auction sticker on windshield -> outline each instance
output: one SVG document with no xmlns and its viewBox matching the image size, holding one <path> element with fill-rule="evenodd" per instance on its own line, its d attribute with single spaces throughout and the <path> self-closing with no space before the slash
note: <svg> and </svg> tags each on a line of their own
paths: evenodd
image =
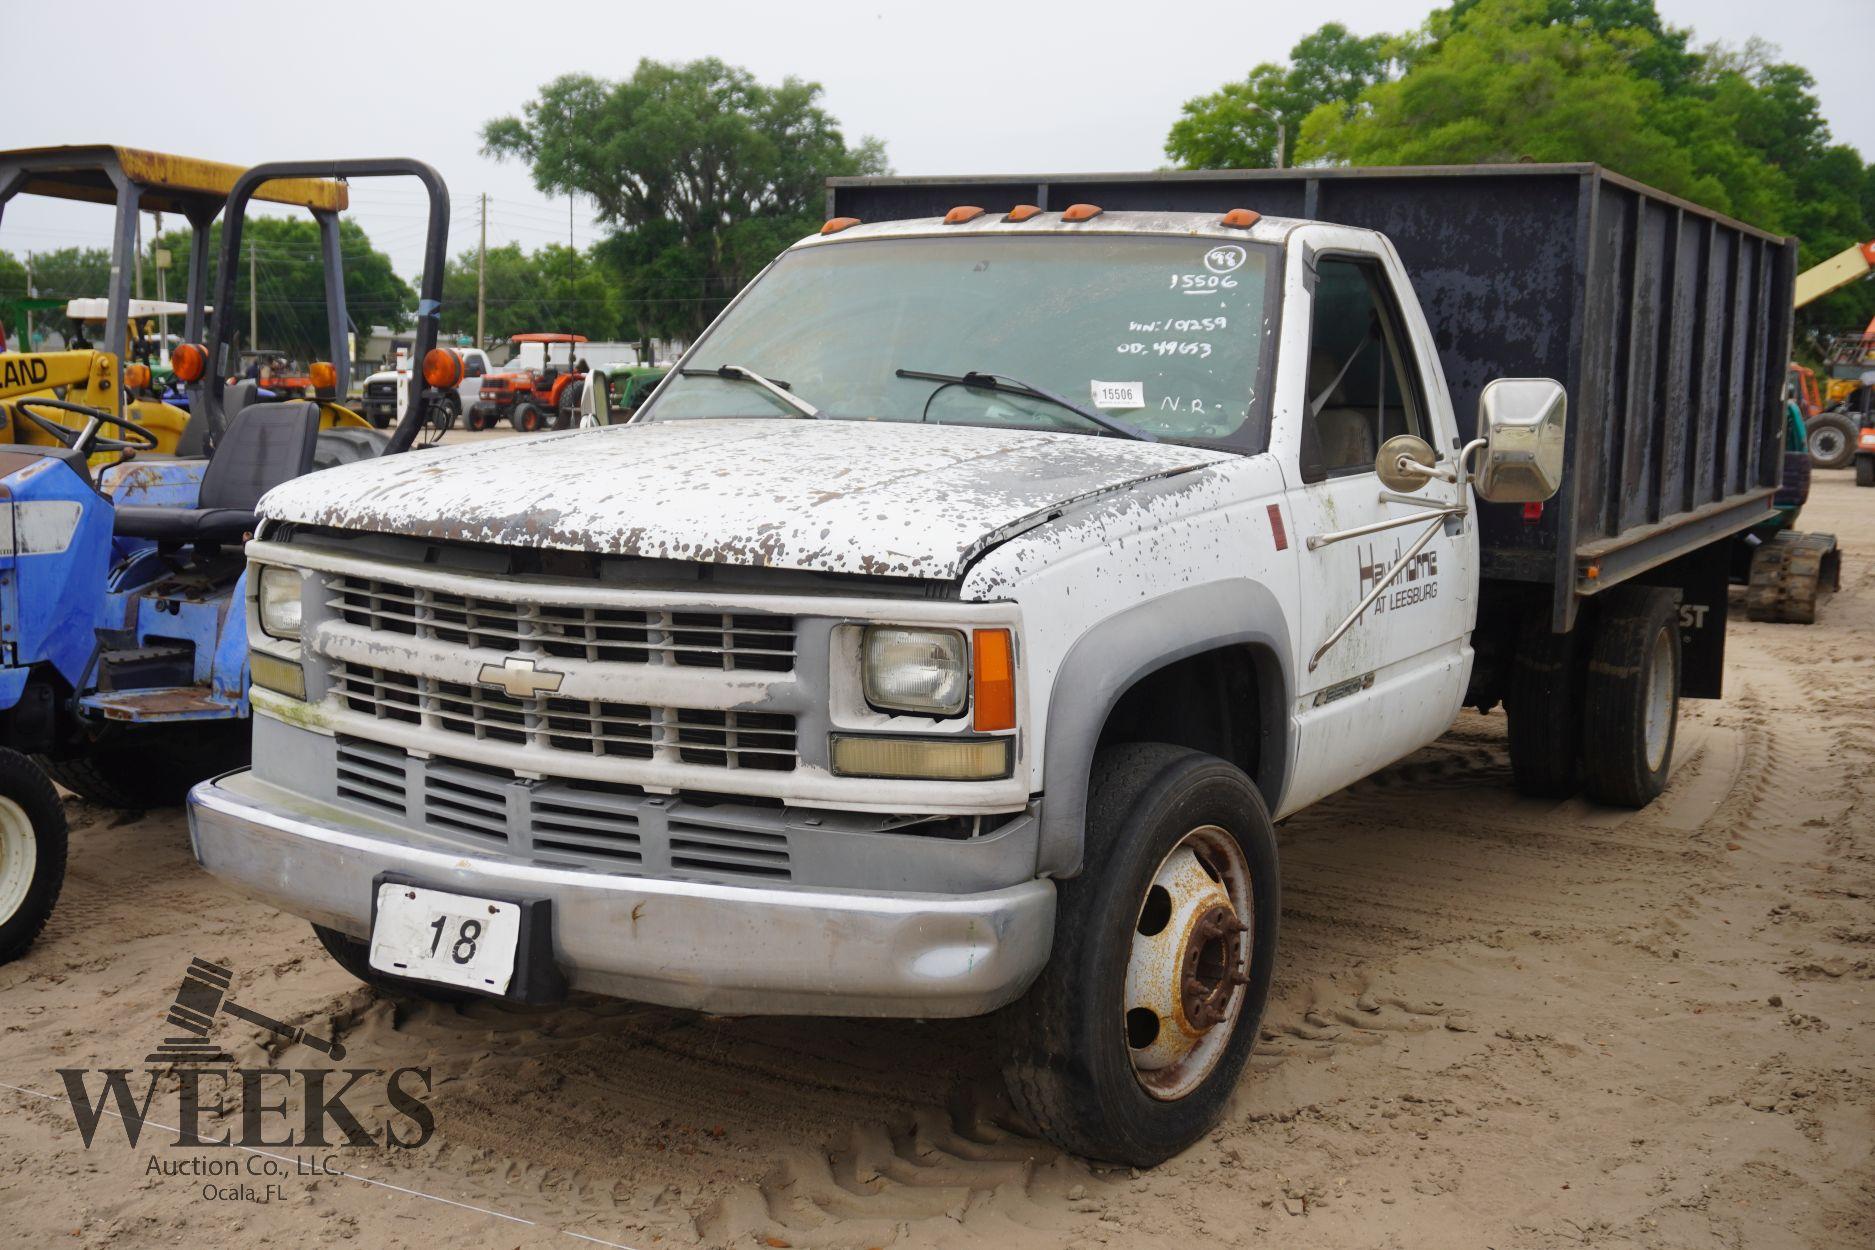
<svg viewBox="0 0 1875 1250">
<path fill-rule="evenodd" d="M 1120 382 L 1108 382 L 1095 380 L 1091 382 L 1092 399 L 1095 406 L 1102 409 L 1136 409 L 1145 407 L 1144 384 L 1138 381 Z"/>
<path fill-rule="evenodd" d="M 369 962 L 374 969 L 392 975 L 439 982 L 496 994 L 505 993 L 513 977 L 518 944 L 520 908 L 517 904 L 473 897 L 392 882 L 379 883 Z"/>
</svg>

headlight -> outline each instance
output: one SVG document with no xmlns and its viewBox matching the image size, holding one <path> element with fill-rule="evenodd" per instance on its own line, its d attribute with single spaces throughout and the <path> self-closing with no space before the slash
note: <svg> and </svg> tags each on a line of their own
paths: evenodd
<svg viewBox="0 0 1875 1250">
<path fill-rule="evenodd" d="M 964 637 L 959 631 L 873 626 L 864 631 L 862 672 L 866 702 L 880 709 L 951 717 L 962 712 L 967 701 L 968 687 Z"/>
<path fill-rule="evenodd" d="M 261 628 L 268 636 L 285 640 L 298 640 L 301 636 L 303 575 L 297 570 L 273 566 L 261 566 L 259 570 L 258 607 Z"/>
</svg>

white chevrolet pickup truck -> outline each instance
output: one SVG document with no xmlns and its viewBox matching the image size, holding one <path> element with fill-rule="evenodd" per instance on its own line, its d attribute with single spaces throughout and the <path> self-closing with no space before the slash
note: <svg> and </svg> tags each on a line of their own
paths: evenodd
<svg viewBox="0 0 1875 1250">
<path fill-rule="evenodd" d="M 1528 166 L 1464 181 L 1364 171 L 1324 190 L 1316 175 L 1107 178 L 1105 195 L 1147 207 L 1103 210 L 1061 179 L 987 212 L 980 185 L 888 181 L 835 188 L 895 220 L 836 219 L 786 252 L 731 304 L 628 425 L 391 457 L 294 480 L 268 494 L 248 556 L 255 735 L 252 767 L 197 786 L 190 809 L 194 853 L 214 875 L 311 922 L 330 954 L 365 981 L 396 992 L 552 1001 L 571 989 L 716 1012 L 941 1017 L 999 1013 L 1010 1093 L 1042 1134 L 1085 1155 L 1149 1166 L 1188 1145 L 1214 1123 L 1254 1044 L 1277 953 L 1279 882 L 1273 823 L 1438 738 L 1463 706 L 1509 703 L 1516 784 L 1639 806 L 1666 784 L 1680 693 L 1715 697 L 1728 543 L 1767 512 L 1787 319 L 1769 313 L 1791 260 L 1785 244 L 1589 167 Z M 1652 261 L 1576 224 L 1602 199 L 1639 221 L 1667 211 L 1719 238 L 1768 298 L 1614 314 L 1603 296 Z M 1680 316 L 1732 344 L 1705 393 L 1712 433 L 1662 433 L 1673 401 L 1628 353 Z M 1390 175 L 1395 206 L 1436 189 L 1447 209 L 1401 215 L 1402 236 L 1449 251 L 1420 294 L 1396 239 L 1358 223 Z M 1521 195 L 1541 200 L 1549 243 L 1504 237 Z"/>
</svg>

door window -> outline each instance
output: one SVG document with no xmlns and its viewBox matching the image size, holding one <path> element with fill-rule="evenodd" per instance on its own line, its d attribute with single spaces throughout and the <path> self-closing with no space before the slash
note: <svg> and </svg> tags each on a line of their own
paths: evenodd
<svg viewBox="0 0 1875 1250">
<path fill-rule="evenodd" d="M 1423 393 L 1405 337 L 1403 323 L 1379 264 L 1374 260 L 1327 256 L 1317 260 L 1311 319 L 1311 341 L 1301 459 L 1302 479 L 1315 482 L 1330 476 L 1372 471 L 1380 444 L 1393 435 L 1409 433 L 1428 438 Z"/>
</svg>

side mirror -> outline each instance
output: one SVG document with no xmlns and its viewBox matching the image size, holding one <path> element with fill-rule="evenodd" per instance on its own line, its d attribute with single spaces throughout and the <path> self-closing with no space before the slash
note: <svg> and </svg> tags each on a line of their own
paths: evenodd
<svg viewBox="0 0 1875 1250">
<path fill-rule="evenodd" d="M 1434 471 L 1435 457 L 1433 450 L 1425 440 L 1409 433 L 1391 436 L 1381 445 L 1376 460 L 1376 472 L 1383 486 L 1394 492 L 1409 492 L 1423 486 L 1430 479 L 1439 475 Z"/>
<path fill-rule="evenodd" d="M 1561 486 L 1567 401 L 1563 386 L 1550 379 L 1498 379 L 1488 384 L 1480 395 L 1477 434 L 1486 443 L 1472 481 L 1478 494 L 1487 501 L 1500 503 L 1541 502 L 1551 498 Z"/>
</svg>

